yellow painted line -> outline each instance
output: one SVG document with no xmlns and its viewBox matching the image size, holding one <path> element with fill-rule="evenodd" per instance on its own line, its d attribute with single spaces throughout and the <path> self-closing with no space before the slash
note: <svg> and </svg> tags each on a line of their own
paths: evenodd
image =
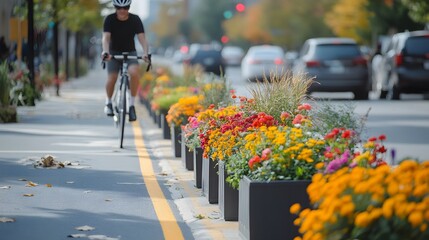
<svg viewBox="0 0 429 240">
<path fill-rule="evenodd" d="M 142 131 L 140 127 L 138 121 L 132 123 L 136 148 L 138 153 L 141 172 L 146 186 L 157 216 L 160 222 L 164 236 L 166 240 L 179 240 L 184 239 L 183 234 L 171 209 L 166 199 L 156 178 L 150 158 L 149 154 L 146 149 L 144 144 Z"/>
</svg>

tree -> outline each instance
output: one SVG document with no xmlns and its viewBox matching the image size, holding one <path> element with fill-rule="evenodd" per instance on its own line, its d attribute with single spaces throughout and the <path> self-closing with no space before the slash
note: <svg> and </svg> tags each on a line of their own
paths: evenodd
<svg viewBox="0 0 429 240">
<path fill-rule="evenodd" d="M 429 23 L 429 1 L 425 0 L 402 0 L 403 5 L 408 6 L 409 10 L 409 11 L 410 18 L 419 23 Z"/>
<path fill-rule="evenodd" d="M 407 30 L 415 30 L 423 28 L 423 23 L 419 23 L 410 18 L 410 9 L 400 0 L 367 0 L 367 10 L 371 13 L 370 18 L 370 24 L 375 34 L 392 34 L 397 32 L 401 32 Z"/>
<path fill-rule="evenodd" d="M 371 32 L 369 24 L 369 20 L 370 14 L 366 8 L 367 0 L 356 0 L 352 1 L 346 0 L 339 0 L 325 17 L 325 22 L 332 30 L 337 36 L 344 37 L 348 37 L 352 38 L 361 43 L 370 43 L 371 39 Z"/>
<path fill-rule="evenodd" d="M 222 24 L 225 19 L 223 14 L 227 10 L 233 9 L 234 7 L 233 1 L 229 0 L 200 0 L 197 9 L 196 13 L 192 17 L 195 23 L 196 31 L 202 32 L 206 41 L 216 40 L 220 41 L 221 37 L 225 34 Z"/>
</svg>

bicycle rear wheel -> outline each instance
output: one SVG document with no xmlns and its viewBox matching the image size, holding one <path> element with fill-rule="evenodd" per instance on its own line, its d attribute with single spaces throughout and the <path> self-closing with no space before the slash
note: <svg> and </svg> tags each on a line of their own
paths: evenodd
<svg viewBox="0 0 429 240">
<path fill-rule="evenodd" d="M 118 105 L 120 110 L 119 111 L 119 140 L 120 148 L 123 148 L 123 144 L 125 128 L 125 124 L 127 111 L 126 106 L 127 106 L 126 99 L 126 94 L 128 86 L 127 85 L 127 80 L 125 75 L 122 80 L 121 78 L 121 83 L 122 81 L 120 92 L 121 92 L 119 101 L 119 105 Z"/>
</svg>

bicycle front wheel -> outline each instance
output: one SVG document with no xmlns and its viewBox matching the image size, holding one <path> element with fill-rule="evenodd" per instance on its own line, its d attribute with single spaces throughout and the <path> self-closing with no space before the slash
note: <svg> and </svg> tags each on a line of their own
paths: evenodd
<svg viewBox="0 0 429 240">
<path fill-rule="evenodd" d="M 119 112 L 119 140 L 120 148 L 123 148 L 123 144 L 125 129 L 125 124 L 127 111 L 126 107 L 127 105 L 126 101 L 127 95 L 126 97 L 127 88 L 128 88 L 126 76 L 124 76 L 122 80 L 121 78 L 121 83 L 122 81 L 120 92 L 121 90 L 121 95 L 119 101 L 120 101 L 119 104 L 120 111 Z"/>
</svg>

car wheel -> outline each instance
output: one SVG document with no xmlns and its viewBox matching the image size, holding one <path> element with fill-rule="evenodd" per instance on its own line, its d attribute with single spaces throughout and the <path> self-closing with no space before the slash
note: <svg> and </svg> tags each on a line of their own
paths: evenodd
<svg viewBox="0 0 429 240">
<path fill-rule="evenodd" d="M 364 90 L 359 90 L 361 91 L 354 92 L 354 99 L 357 100 L 368 100 L 368 93 L 369 95 L 368 91 Z"/>
<path fill-rule="evenodd" d="M 374 93 L 375 98 L 378 99 L 386 99 L 386 98 L 388 91 L 386 90 L 375 90 Z"/>
<path fill-rule="evenodd" d="M 390 100 L 399 100 L 400 98 L 400 92 L 397 86 L 398 85 L 392 85 L 392 86 L 389 90 L 386 96 L 387 99 Z"/>
</svg>

